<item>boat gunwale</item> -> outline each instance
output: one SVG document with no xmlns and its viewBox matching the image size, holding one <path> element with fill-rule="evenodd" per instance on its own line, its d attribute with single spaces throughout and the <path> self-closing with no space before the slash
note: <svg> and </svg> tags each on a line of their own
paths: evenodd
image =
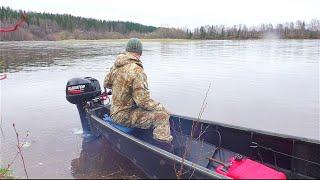
<svg viewBox="0 0 320 180">
<path fill-rule="evenodd" d="M 300 141 L 310 143 L 316 144 L 320 145 L 320 139 L 314 139 L 285 134 L 281 133 L 265 131 L 266 130 L 260 130 L 252 128 L 248 128 L 241 126 L 228 124 L 226 123 L 203 119 L 187 116 L 174 114 L 170 114 L 170 117 L 181 118 L 193 121 L 196 121 L 212 125 L 225 127 L 227 128 L 231 128 L 244 131 L 257 133 L 261 134 L 266 135 L 283 138 L 287 139 L 291 139 L 296 141 Z M 99 109 L 104 108 L 110 109 L 110 105 L 103 105 L 101 106 L 100 106 L 91 110 L 91 111 L 95 111 Z"/>
<path fill-rule="evenodd" d="M 210 121 L 205 119 L 201 119 L 192 117 L 174 114 L 170 114 L 170 116 L 177 118 L 181 118 L 186 119 L 193 121 L 196 121 L 204 123 L 211 125 L 220 126 L 228 128 L 250 132 L 258 133 L 260 134 L 272 136 L 281 138 L 290 139 L 297 141 L 301 141 L 320 145 L 320 140 L 303 137 L 279 133 L 266 131 L 265 130 L 261 130 L 250 128 L 243 127 L 241 126 L 228 124 L 220 122 L 214 121 Z"/>
<path fill-rule="evenodd" d="M 120 135 L 132 141 L 140 146 L 163 156 L 166 158 L 179 163 L 183 163 L 182 162 L 186 165 L 191 169 L 196 169 L 212 177 L 217 178 L 225 179 L 229 179 L 229 177 L 225 176 L 224 176 L 206 168 L 199 165 L 186 159 L 183 160 L 182 158 L 172 153 L 170 153 L 149 143 L 143 141 L 116 128 L 111 125 L 95 115 L 92 112 L 101 108 L 95 108 L 95 110 L 91 111 L 87 111 L 87 113 L 89 113 L 91 118 L 95 120 L 97 122 L 110 129 Z M 102 108 L 106 106 L 101 107 Z"/>
</svg>

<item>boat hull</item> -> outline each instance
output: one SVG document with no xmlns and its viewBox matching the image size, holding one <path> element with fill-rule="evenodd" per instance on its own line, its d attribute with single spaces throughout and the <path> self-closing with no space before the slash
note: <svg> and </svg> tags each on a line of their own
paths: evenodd
<svg viewBox="0 0 320 180">
<path fill-rule="evenodd" d="M 106 122 L 91 114 L 89 116 L 91 129 L 95 134 L 96 136 L 103 135 L 116 150 L 122 155 L 126 157 L 130 160 L 146 174 L 149 178 L 156 179 L 168 179 L 177 178 L 176 172 L 181 169 L 180 168 L 183 163 L 183 169 L 182 174 L 179 178 L 208 179 L 216 179 L 227 178 L 223 176 L 218 174 L 213 174 L 208 169 L 197 167 L 198 165 L 188 162 L 183 162 L 181 158 L 173 155 L 151 144 L 140 141 L 129 135 L 117 129 Z M 145 136 L 150 137 L 147 131 Z"/>
<path fill-rule="evenodd" d="M 128 134 L 114 127 L 109 123 L 102 119 L 103 115 L 109 113 L 109 108 L 104 106 L 86 110 L 91 130 L 96 136 L 103 135 L 119 153 L 128 158 L 150 178 L 177 178 L 177 171 L 183 172 L 178 176 L 179 178 L 210 179 L 229 178 L 215 172 L 215 167 L 210 167 L 210 162 L 205 158 L 212 157 L 212 149 L 220 148 L 222 152 L 219 156 L 221 160 L 227 162 L 231 155 L 240 154 L 251 158 L 286 174 L 287 178 L 320 178 L 320 143 L 315 140 L 311 140 L 259 131 L 213 122 L 174 115 L 171 115 L 170 119 L 172 135 L 174 136 L 175 151 L 172 153 L 153 145 L 152 132 L 147 130 L 141 132 L 137 131 L 133 134 Z M 197 142 L 192 141 L 188 144 L 191 128 L 194 128 L 194 132 L 193 137 L 199 137 Z M 177 152 L 181 149 L 186 149 L 186 145 L 191 145 L 185 157 L 183 152 Z M 202 159 L 198 158 L 197 152 L 202 151 Z M 202 133 L 205 128 L 206 132 Z M 196 122 L 195 126 L 192 125 Z"/>
</svg>

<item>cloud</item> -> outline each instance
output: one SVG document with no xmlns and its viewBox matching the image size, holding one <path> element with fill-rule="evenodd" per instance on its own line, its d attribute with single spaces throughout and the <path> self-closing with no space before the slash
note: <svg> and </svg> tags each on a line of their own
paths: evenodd
<svg viewBox="0 0 320 180">
<path fill-rule="evenodd" d="M 113 20 L 132 21 L 155 26 L 192 27 L 209 24 L 224 24 L 229 25 L 236 24 L 240 24 L 256 25 L 262 23 L 277 23 L 289 21 L 294 21 L 299 19 L 308 21 L 314 18 L 320 18 L 320 11 L 316 8 L 320 6 L 320 1 L 316 0 L 251 0 L 200 0 L 194 1 L 172 0 L 150 1 L 152 0 L 110 0 L 106 1 L 98 0 L 79 0 L 75 1 L 59 0 L 30 0 L 26 1 L 16 0 L 1 0 L 0 5 L 8 6 L 15 9 L 20 9 L 44 12 L 57 13 L 66 13 L 78 16 L 88 17 L 109 20 Z"/>
</svg>

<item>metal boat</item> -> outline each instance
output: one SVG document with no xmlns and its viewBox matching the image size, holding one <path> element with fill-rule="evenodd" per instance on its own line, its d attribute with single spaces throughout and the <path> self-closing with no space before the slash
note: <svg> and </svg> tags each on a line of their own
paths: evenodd
<svg viewBox="0 0 320 180">
<path fill-rule="evenodd" d="M 89 126 L 84 129 L 96 136 L 104 136 L 119 153 L 129 159 L 138 167 L 150 178 L 191 178 L 193 179 L 238 178 L 229 174 L 228 170 L 232 169 L 232 159 L 240 162 L 244 159 L 249 160 L 255 164 L 255 169 L 246 165 L 241 171 L 245 174 L 255 173 L 254 178 L 262 178 L 271 176 L 260 176 L 258 168 L 268 169 L 266 172 L 278 172 L 284 175 L 285 178 L 320 178 L 320 144 L 319 140 L 310 139 L 262 131 L 200 119 L 171 114 L 170 118 L 171 130 L 173 137 L 172 148 L 164 147 L 152 138 L 152 131 L 134 128 L 127 130 L 106 119 L 110 111 L 110 105 L 104 104 L 100 97 L 92 98 L 93 96 L 86 99 L 81 105 L 77 105 L 82 122 L 87 121 L 83 126 Z M 74 88 L 66 89 L 68 96 L 68 90 L 74 90 Z M 76 85 L 68 83 L 68 87 Z"/>
</svg>

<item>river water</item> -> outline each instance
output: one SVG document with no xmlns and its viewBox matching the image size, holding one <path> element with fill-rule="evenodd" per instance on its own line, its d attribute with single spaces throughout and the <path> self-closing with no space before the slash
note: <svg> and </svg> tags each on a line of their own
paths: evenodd
<svg viewBox="0 0 320 180">
<path fill-rule="evenodd" d="M 150 91 L 153 98 L 163 103 L 172 113 L 197 117 L 210 82 L 211 86 L 206 101 L 207 105 L 202 118 L 204 119 L 272 132 L 292 135 L 319 140 L 319 76 L 320 40 L 253 40 L 251 41 L 145 41 L 142 61 L 148 78 Z M 80 76 L 91 76 L 97 78 L 101 83 L 107 70 L 113 63 L 117 54 L 124 51 L 125 41 L 61 41 L 59 42 L 0 42 L 0 49 L 1 73 L 7 73 L 7 79 L 1 81 L 1 155 L 0 162 L 2 166 L 6 166 L 14 157 L 16 153 L 16 139 L 12 125 L 14 122 L 22 140 L 27 130 L 30 134 L 23 150 L 28 172 L 30 177 L 78 178 L 85 177 L 93 178 L 114 177 L 124 177 L 131 178 L 145 176 L 129 162 L 108 147 L 108 143 L 104 139 L 90 144 L 83 142 L 78 132 L 81 127 L 76 107 L 65 100 L 65 86 L 68 79 Z M 24 177 L 24 171 L 19 156 L 11 168 L 16 176 Z"/>
</svg>

